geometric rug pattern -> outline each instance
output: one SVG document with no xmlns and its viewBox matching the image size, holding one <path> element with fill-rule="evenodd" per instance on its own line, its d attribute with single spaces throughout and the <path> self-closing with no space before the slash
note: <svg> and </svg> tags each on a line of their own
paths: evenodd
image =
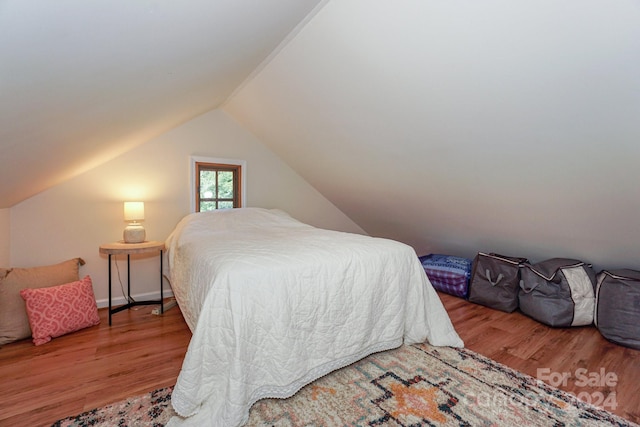
<svg viewBox="0 0 640 427">
<path fill-rule="evenodd" d="M 431 426 L 620 426 L 639 427 L 607 411 L 586 403 L 571 395 L 469 350 L 419 344 L 373 354 L 362 360 L 319 379 L 305 387 L 289 399 L 263 399 L 252 406 L 246 426 L 303 427 L 364 426 L 412 427 Z M 171 386 L 62 420 L 55 423 L 55 427 L 114 426 L 164 426 L 174 414 L 170 404 Z"/>
</svg>

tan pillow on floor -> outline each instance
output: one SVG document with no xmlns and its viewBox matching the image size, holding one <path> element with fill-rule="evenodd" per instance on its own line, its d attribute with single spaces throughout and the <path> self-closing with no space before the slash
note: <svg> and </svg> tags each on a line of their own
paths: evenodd
<svg viewBox="0 0 640 427">
<path fill-rule="evenodd" d="M 59 285 L 79 280 L 79 266 L 85 264 L 81 258 L 76 258 L 53 265 L 28 268 L 14 268 L 8 269 L 0 268 L 0 345 L 31 337 L 31 331 L 24 301 L 20 295 L 20 290 L 28 288 L 34 289 Z"/>
</svg>

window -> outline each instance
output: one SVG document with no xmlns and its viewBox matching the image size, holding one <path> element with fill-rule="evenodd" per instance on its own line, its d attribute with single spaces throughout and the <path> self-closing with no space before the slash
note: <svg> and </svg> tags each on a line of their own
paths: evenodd
<svg viewBox="0 0 640 427">
<path fill-rule="evenodd" d="M 196 212 L 208 211 L 218 209 L 236 208 L 244 206 L 244 190 L 245 162 L 241 161 L 225 159 L 192 158 L 193 188 L 192 210 Z"/>
</svg>

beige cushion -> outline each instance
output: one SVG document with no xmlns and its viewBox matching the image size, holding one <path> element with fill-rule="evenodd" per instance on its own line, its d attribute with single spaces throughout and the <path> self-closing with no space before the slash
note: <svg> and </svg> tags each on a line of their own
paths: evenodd
<svg viewBox="0 0 640 427">
<path fill-rule="evenodd" d="M 28 288 L 34 289 L 59 285 L 79 280 L 79 266 L 85 262 L 80 258 L 76 258 L 53 265 L 28 268 L 14 268 L 6 269 L 0 268 L 0 346 L 14 341 L 31 337 L 31 331 L 24 301 L 20 295 L 20 290 Z"/>
</svg>

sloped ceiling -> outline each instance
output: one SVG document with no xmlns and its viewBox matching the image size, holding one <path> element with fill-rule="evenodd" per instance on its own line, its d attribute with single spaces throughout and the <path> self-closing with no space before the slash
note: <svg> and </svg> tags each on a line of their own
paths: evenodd
<svg viewBox="0 0 640 427">
<path fill-rule="evenodd" d="M 1 0 L 0 5 L 0 186 L 0 208 L 9 207 L 51 186 L 107 160 L 206 111 L 217 108 L 318 4 L 320 0 L 187 0 L 90 0 Z"/>
<path fill-rule="evenodd" d="M 564 1 L 548 0 L 524 1 L 341 0 L 328 2 L 298 34 L 223 107 L 260 138 L 347 215 L 370 234 L 394 238 L 412 244 L 419 253 L 441 252 L 472 256 L 478 251 L 497 251 L 538 261 L 552 257 L 575 257 L 605 267 L 640 268 L 640 166 L 640 5 L 637 1 L 575 0 Z"/>
<path fill-rule="evenodd" d="M 538 260 L 555 256 L 578 257 L 603 267 L 640 268 L 640 191 L 640 119 L 640 4 L 635 0 L 484 0 L 270 0 L 266 1 L 78 0 L 0 0 L 0 208 L 8 206 L 129 149 L 205 111 L 221 107 L 261 139 L 348 216 L 370 234 L 398 239 L 413 245 L 418 253 L 437 251 L 472 256 L 477 250 L 496 251 Z M 297 27 L 293 37 L 272 55 L 275 48 Z"/>
</svg>

